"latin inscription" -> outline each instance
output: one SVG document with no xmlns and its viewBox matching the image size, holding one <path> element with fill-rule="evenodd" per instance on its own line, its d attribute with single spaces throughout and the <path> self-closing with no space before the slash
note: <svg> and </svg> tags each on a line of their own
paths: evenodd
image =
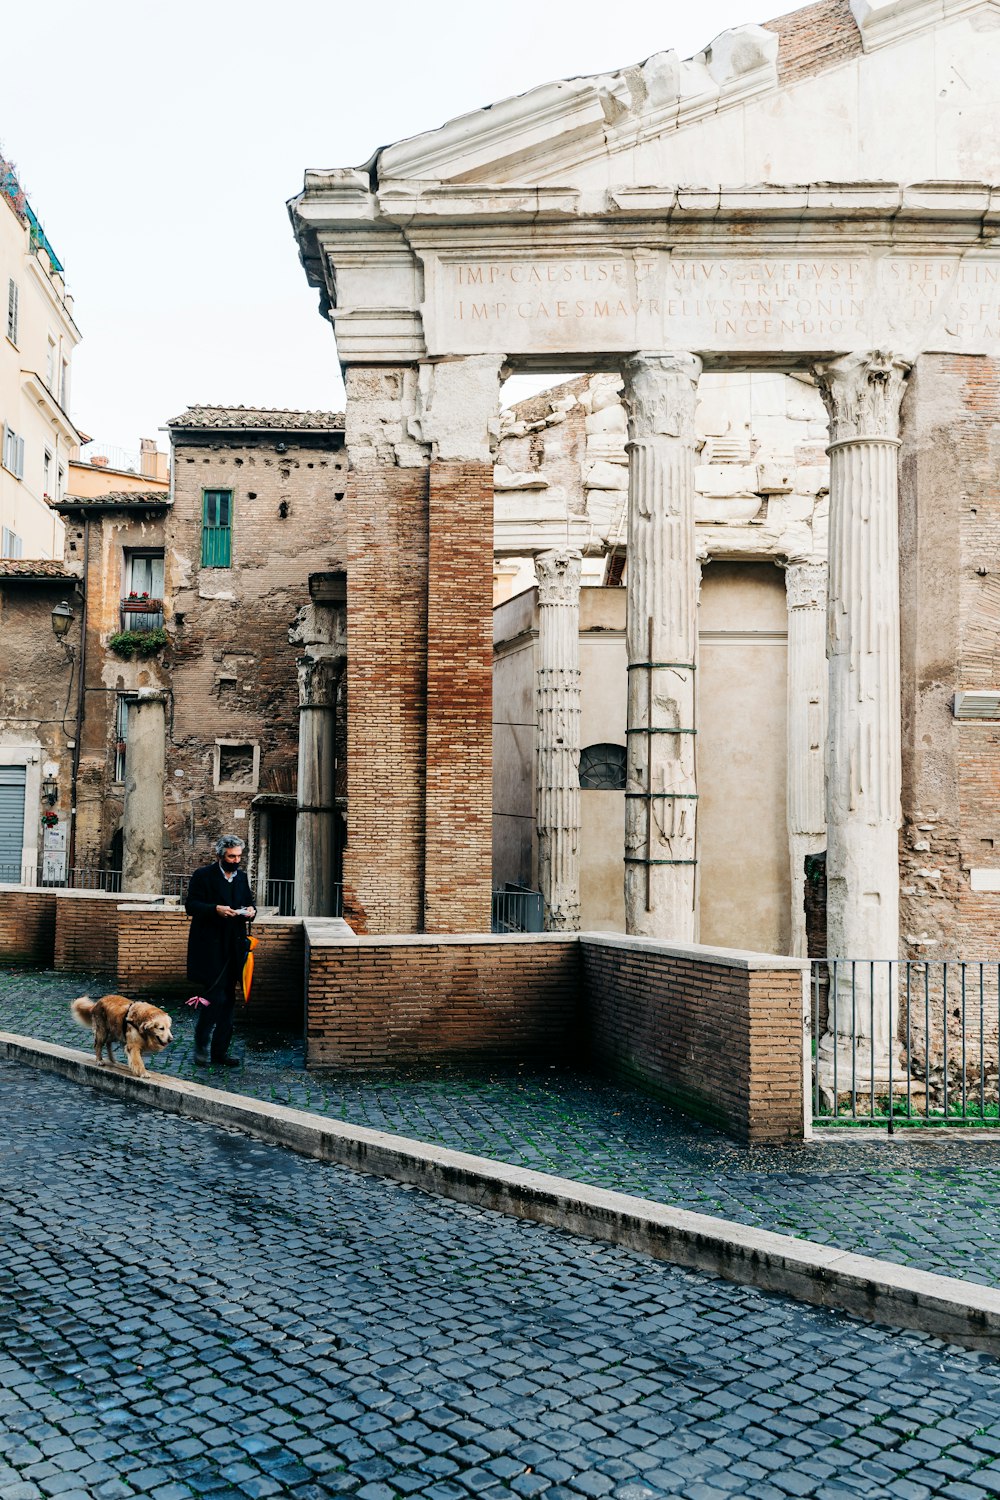
<svg viewBox="0 0 1000 1500">
<path fill-rule="evenodd" d="M 922 348 L 992 352 L 1000 342 L 1000 261 L 894 255 L 696 258 L 663 252 L 591 259 L 442 261 L 433 267 L 428 329 L 430 346 L 444 350 L 494 348 L 517 352 L 539 349 L 675 347 L 708 350 L 832 350 L 884 344 L 916 352 Z"/>
</svg>

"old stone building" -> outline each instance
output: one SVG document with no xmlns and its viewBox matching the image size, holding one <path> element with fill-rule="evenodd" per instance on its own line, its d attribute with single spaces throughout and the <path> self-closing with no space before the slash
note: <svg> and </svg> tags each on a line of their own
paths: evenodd
<svg viewBox="0 0 1000 1500">
<path fill-rule="evenodd" d="M 0 701 L 0 785 L 7 783 L 3 862 L 7 878 L 37 878 L 44 842 L 48 878 L 123 883 L 126 890 L 168 889 L 205 854 L 220 829 L 237 829 L 249 841 L 264 900 L 290 911 L 296 870 L 300 697 L 312 729 L 306 743 L 320 741 L 321 795 L 302 810 L 308 843 L 319 824 L 326 872 L 318 900 L 332 902 L 342 839 L 343 808 L 336 807 L 336 702 L 343 651 L 343 430 L 336 414 L 196 407 L 169 423 L 174 457 L 172 489 L 68 497 L 57 506 L 67 525 L 64 563 L 0 563 L 0 632 L 5 664 Z M 64 600 L 66 633 L 56 637 L 49 618 Z"/>
<path fill-rule="evenodd" d="M 823 614 L 825 600 L 829 470 L 825 412 L 819 392 L 806 374 L 755 373 L 706 375 L 700 383 L 695 418 L 694 518 L 700 582 L 698 650 L 698 930 L 701 941 L 762 951 L 805 954 L 804 875 L 806 857 L 824 849 L 823 760 L 826 697 Z M 550 926 L 572 910 L 584 928 L 623 929 L 625 918 L 621 857 L 626 781 L 626 701 L 625 588 L 594 586 L 625 582 L 628 481 L 627 424 L 619 376 L 606 374 L 580 378 L 502 412 L 497 462 L 495 593 L 520 592 L 494 610 L 494 876 L 498 883 L 542 884 Z M 543 860 L 547 762 L 544 746 L 548 624 L 569 606 L 579 625 L 579 825 L 563 863 L 561 893 L 546 888 L 553 871 Z M 560 545 L 580 554 L 578 592 L 575 569 L 556 569 L 553 600 L 551 563 Z"/>
<path fill-rule="evenodd" d="M 685 943 L 698 934 L 698 886 L 711 878 L 698 845 L 696 805 L 709 791 L 695 748 L 705 708 L 697 678 L 700 592 L 698 398 L 719 374 L 804 376 L 824 402 L 829 471 L 825 806 L 829 952 L 869 960 L 947 951 L 976 957 L 994 952 L 1000 882 L 994 845 L 998 779 L 993 595 L 1000 341 L 992 131 L 1000 104 L 1000 33 L 992 0 L 824 0 L 771 22 L 727 30 L 691 60 L 666 51 L 621 72 L 556 82 L 381 149 L 363 168 L 311 172 L 290 208 L 305 270 L 333 324 L 347 388 L 349 692 L 360 734 L 349 742 L 351 834 L 345 877 L 377 932 L 482 928 L 491 853 L 489 635 L 493 564 L 483 540 L 492 503 L 500 383 L 511 371 L 619 375 L 630 440 L 625 511 L 626 813 L 622 854 L 628 931 Z M 574 766 L 561 727 L 579 725 L 577 675 L 560 596 L 575 560 L 556 560 L 547 696 L 536 703 L 542 755 L 553 770 L 553 821 L 540 828 L 541 866 L 560 870 L 574 837 Z M 891 1014 L 882 990 L 856 1043 L 873 1068 L 886 1060 Z M 810 635 L 821 613 L 818 575 L 799 574 L 787 627 Z M 803 676 L 795 689 L 800 726 L 814 685 Z M 500 477 L 531 473 L 530 435 L 529 452 Z M 816 561 L 781 547 L 787 569 Z M 394 878 L 380 882 L 388 848 Z"/>
</svg>

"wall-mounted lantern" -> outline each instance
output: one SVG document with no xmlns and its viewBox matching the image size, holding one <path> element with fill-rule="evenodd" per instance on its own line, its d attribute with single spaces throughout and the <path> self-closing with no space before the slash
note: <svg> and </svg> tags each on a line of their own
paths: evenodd
<svg viewBox="0 0 1000 1500">
<path fill-rule="evenodd" d="M 41 791 L 42 800 L 47 803 L 50 807 L 54 805 L 58 799 L 58 784 L 55 778 L 51 776 L 46 776 L 42 782 Z"/>
<path fill-rule="evenodd" d="M 61 639 L 65 637 L 75 616 L 74 611 L 67 601 L 63 600 L 51 610 L 51 621 L 53 631 L 57 638 Z"/>
</svg>

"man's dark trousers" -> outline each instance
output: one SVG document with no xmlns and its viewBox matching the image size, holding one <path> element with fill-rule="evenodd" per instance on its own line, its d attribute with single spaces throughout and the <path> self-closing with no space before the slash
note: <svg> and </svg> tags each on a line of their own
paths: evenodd
<svg viewBox="0 0 1000 1500">
<path fill-rule="evenodd" d="M 203 997 L 209 1001 L 208 1007 L 198 1007 L 194 1041 L 195 1053 L 200 1056 L 208 1055 L 211 1040 L 211 1062 L 220 1062 L 225 1058 L 234 1030 L 233 1022 L 237 988 L 242 970 L 242 960 L 234 958 L 228 962 L 225 970 L 216 983 L 209 987 Z"/>
</svg>

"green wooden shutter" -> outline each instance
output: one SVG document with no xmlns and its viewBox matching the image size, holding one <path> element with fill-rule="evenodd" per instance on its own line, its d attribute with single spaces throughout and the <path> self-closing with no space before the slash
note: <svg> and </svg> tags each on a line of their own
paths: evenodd
<svg viewBox="0 0 1000 1500">
<path fill-rule="evenodd" d="M 204 490 L 203 498 L 202 567 L 227 568 L 231 567 L 232 505 L 232 490 Z"/>
</svg>

